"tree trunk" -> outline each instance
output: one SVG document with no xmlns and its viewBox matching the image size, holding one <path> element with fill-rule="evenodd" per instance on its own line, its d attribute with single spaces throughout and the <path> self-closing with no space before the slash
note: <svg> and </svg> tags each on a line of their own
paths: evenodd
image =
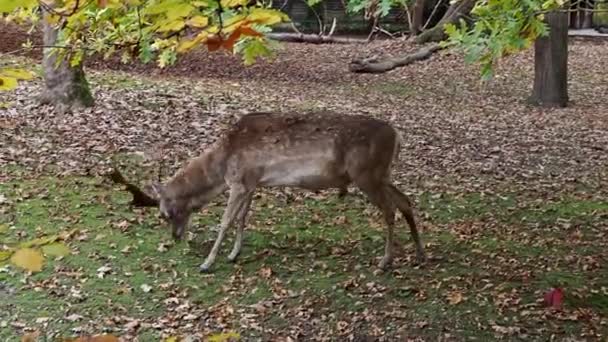
<svg viewBox="0 0 608 342">
<path fill-rule="evenodd" d="M 94 100 L 84 73 L 82 63 L 76 66 L 71 66 L 68 60 L 57 62 L 57 56 L 53 48 L 47 47 L 55 46 L 58 34 L 58 30 L 46 20 L 46 16 L 43 12 L 43 44 L 48 48 L 43 48 L 43 63 L 45 87 L 40 95 L 40 101 L 45 104 L 53 104 L 59 111 L 64 111 L 74 107 L 89 107 L 94 104 Z"/>
<path fill-rule="evenodd" d="M 534 104 L 549 107 L 565 107 L 568 101 L 567 82 L 568 36 L 568 14 L 564 12 L 554 12 L 546 14 L 545 19 L 549 27 L 549 35 L 545 37 L 539 37 L 535 42 L 535 77 L 532 95 L 529 100 Z"/>
<path fill-rule="evenodd" d="M 423 44 L 429 42 L 438 42 L 443 40 L 447 37 L 444 31 L 444 25 L 448 23 L 457 23 L 463 16 L 468 15 L 473 8 L 477 0 L 461 0 L 451 5 L 442 18 L 434 27 L 423 32 L 415 39 L 418 44 Z"/>
<path fill-rule="evenodd" d="M 415 1 L 411 9 L 411 24 L 410 30 L 411 34 L 416 35 L 421 31 L 424 24 L 424 9 L 426 0 L 415 0 Z"/>
</svg>

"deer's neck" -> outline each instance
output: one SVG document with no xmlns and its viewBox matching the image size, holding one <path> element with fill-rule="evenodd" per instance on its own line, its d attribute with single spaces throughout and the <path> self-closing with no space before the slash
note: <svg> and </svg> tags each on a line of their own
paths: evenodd
<svg viewBox="0 0 608 342">
<path fill-rule="evenodd" d="M 204 196 L 208 193 L 220 191 L 226 186 L 224 178 L 226 161 L 225 155 L 221 146 L 216 145 L 198 157 L 194 158 L 171 179 L 167 184 L 167 188 L 174 197 L 189 198 Z"/>
</svg>

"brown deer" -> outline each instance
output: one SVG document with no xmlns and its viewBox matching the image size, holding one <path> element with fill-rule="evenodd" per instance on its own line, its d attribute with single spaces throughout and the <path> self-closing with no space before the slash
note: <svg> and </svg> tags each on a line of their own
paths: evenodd
<svg viewBox="0 0 608 342">
<path fill-rule="evenodd" d="M 233 248 L 228 257 L 229 261 L 235 261 L 241 251 L 245 221 L 256 187 L 288 186 L 311 190 L 334 188 L 346 189 L 347 185 L 353 183 L 382 211 L 387 227 L 385 253 L 378 266 L 384 270 L 392 263 L 395 210 L 400 209 L 409 225 L 416 250 L 417 260 L 422 263 L 426 257 L 416 226 L 410 200 L 391 183 L 391 173 L 392 161 L 398 157 L 400 138 L 396 130 L 387 123 L 370 117 L 355 115 L 340 115 L 328 113 L 290 114 L 264 113 L 252 113 L 243 116 L 213 145 L 181 169 L 165 184 L 154 183 L 152 187 L 158 196 L 161 216 L 172 225 L 172 232 L 175 239 L 182 239 L 191 214 L 229 188 L 229 197 L 216 241 L 200 269 L 205 272 L 210 270 L 229 227 L 236 223 L 236 237 Z"/>
</svg>

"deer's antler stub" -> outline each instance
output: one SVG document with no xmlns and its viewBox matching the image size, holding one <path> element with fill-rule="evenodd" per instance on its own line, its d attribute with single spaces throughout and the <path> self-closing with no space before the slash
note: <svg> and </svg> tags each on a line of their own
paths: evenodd
<svg viewBox="0 0 608 342">
<path fill-rule="evenodd" d="M 112 182 L 125 186 L 125 190 L 132 194 L 133 198 L 132 197 L 131 205 L 135 207 L 157 207 L 159 204 L 159 200 L 149 195 L 135 185 L 127 181 L 119 170 L 114 166 L 112 172 L 106 175 Z"/>
</svg>

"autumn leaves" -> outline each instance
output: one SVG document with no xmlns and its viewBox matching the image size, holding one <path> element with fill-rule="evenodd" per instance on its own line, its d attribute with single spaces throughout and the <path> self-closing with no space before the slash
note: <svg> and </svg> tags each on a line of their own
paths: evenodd
<svg viewBox="0 0 608 342">
<path fill-rule="evenodd" d="M 45 236 L 26 241 L 19 244 L 0 251 L 0 263 L 9 259 L 13 265 L 31 272 L 41 272 L 44 266 L 45 258 L 61 258 L 70 254 L 70 248 L 63 242 L 71 236 L 73 232 L 63 234 Z M 0 237 L 8 232 L 9 227 L 5 225 L 0 225 Z"/>
</svg>

